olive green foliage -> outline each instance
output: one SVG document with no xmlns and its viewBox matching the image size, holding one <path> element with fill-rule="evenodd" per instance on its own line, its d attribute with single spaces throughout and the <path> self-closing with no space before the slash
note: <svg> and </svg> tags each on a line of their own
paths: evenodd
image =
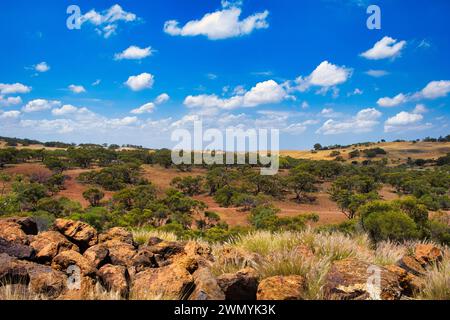
<svg viewBox="0 0 450 320">
<path fill-rule="evenodd" d="M 90 188 L 83 192 L 83 197 L 89 202 L 92 207 L 96 207 L 99 206 L 101 200 L 104 198 L 105 194 L 100 190 L 96 188 Z"/>
<path fill-rule="evenodd" d="M 370 201 L 376 200 L 379 197 L 377 192 L 381 185 L 375 181 L 375 179 L 369 176 L 358 174 L 360 175 L 343 176 L 336 179 L 333 183 L 329 191 L 332 200 L 336 202 L 343 213 L 350 219 L 354 219 L 360 206 Z"/>
<path fill-rule="evenodd" d="M 373 201 L 362 206 L 359 211 L 360 219 L 363 229 L 369 233 L 373 240 L 377 241 L 388 240 L 398 241 L 417 238 L 422 239 L 430 239 L 446 243 L 450 234 L 450 228 L 448 224 L 436 218 L 431 220 L 426 206 L 422 204 L 414 197 L 408 197 L 397 200 L 391 201 Z"/>
<path fill-rule="evenodd" d="M 140 165 L 132 163 L 126 164 L 119 164 L 104 168 L 98 171 L 95 170 L 80 174 L 78 180 L 83 183 L 101 186 L 103 189 L 110 191 L 117 191 L 122 189 L 129 185 L 135 185 L 140 184 L 146 182 L 139 176 L 140 170 Z"/>
<path fill-rule="evenodd" d="M 199 176 L 195 177 L 189 176 L 187 177 L 177 177 L 172 180 L 171 185 L 182 192 L 186 195 L 191 196 L 198 195 L 202 193 L 202 189 L 203 177 Z"/>
<path fill-rule="evenodd" d="M 270 205 L 268 206 L 262 206 L 254 208 L 251 212 L 249 219 L 250 222 L 253 227 L 258 230 L 268 230 L 272 231 L 281 230 L 294 230 L 298 231 L 303 230 L 306 226 L 307 222 L 316 222 L 320 219 L 316 214 L 303 215 L 299 215 L 295 217 L 287 218 L 281 218 L 277 216 L 279 210 Z"/>
</svg>

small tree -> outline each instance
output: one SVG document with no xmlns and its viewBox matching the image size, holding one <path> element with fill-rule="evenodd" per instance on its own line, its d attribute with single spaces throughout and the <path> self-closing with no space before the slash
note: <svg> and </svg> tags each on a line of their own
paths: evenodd
<svg viewBox="0 0 450 320">
<path fill-rule="evenodd" d="M 375 201 L 362 206 L 360 210 L 361 222 L 363 227 L 375 242 L 387 240 L 398 241 L 402 241 L 416 238 L 420 236 L 420 233 L 414 220 L 399 208 L 395 203 L 379 201 Z"/>
<path fill-rule="evenodd" d="M 199 176 L 195 177 L 189 176 L 187 177 L 181 178 L 183 177 L 177 177 L 172 180 L 171 185 L 172 186 L 181 191 L 186 195 L 191 196 L 198 195 L 202 193 L 202 187 L 203 177 Z"/>
<path fill-rule="evenodd" d="M 43 162 L 46 167 L 56 173 L 62 173 L 65 169 L 66 171 L 68 167 L 66 163 L 66 162 L 58 158 L 54 157 L 48 157 L 50 158 L 45 158 Z"/>
<path fill-rule="evenodd" d="M 307 198 L 307 193 L 316 192 L 317 190 L 316 185 L 315 187 L 316 180 L 314 176 L 306 172 L 296 172 L 288 178 L 288 185 L 292 191 L 296 193 L 296 200 L 299 202 L 303 201 L 304 198 Z"/>
<path fill-rule="evenodd" d="M 83 192 L 83 197 L 89 202 L 92 207 L 97 207 L 100 205 L 100 201 L 104 198 L 105 194 L 100 190 L 96 188 L 91 188 Z"/>
</svg>

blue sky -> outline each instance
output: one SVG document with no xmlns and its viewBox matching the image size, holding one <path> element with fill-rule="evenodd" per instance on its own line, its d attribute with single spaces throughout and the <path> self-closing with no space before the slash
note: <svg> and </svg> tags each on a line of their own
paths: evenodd
<svg viewBox="0 0 450 320">
<path fill-rule="evenodd" d="M 444 0 L 422 1 L 376 1 L 381 10 L 381 30 L 369 30 L 366 26 L 368 1 L 360 0 L 315 0 L 293 1 L 283 0 L 203 1 L 165 0 L 139 1 L 133 0 L 105 1 L 17 1 L 2 1 L 0 9 L 0 34 L 3 45 L 0 51 L 0 135 L 72 142 L 129 143 L 155 147 L 172 147 L 171 132 L 177 128 L 189 128 L 195 119 L 202 119 L 206 127 L 223 129 L 230 127 L 280 129 L 282 149 L 305 149 L 317 142 L 327 145 L 379 140 L 408 139 L 449 134 L 450 52 L 448 17 L 450 2 Z M 65 23 L 70 15 L 65 12 L 70 4 L 81 8 L 80 30 L 70 30 Z"/>
</svg>

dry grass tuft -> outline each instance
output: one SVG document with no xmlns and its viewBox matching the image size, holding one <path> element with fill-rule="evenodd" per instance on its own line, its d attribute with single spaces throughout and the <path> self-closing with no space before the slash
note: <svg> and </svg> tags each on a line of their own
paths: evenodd
<svg viewBox="0 0 450 320">
<path fill-rule="evenodd" d="M 135 242 L 140 245 L 146 243 L 149 239 L 154 237 L 159 238 L 166 241 L 178 241 L 178 239 L 176 235 L 172 233 L 155 230 L 137 229 L 131 231 L 133 235 Z"/>
<path fill-rule="evenodd" d="M 430 300 L 450 300 L 450 249 L 445 247 L 443 261 L 439 264 L 433 265 L 431 269 L 427 273 L 425 277 L 425 286 L 422 291 L 418 296 L 419 299 Z"/>
</svg>

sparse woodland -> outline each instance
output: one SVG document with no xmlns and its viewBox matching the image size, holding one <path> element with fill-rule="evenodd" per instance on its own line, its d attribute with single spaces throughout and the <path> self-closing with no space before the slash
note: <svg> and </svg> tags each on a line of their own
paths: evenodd
<svg viewBox="0 0 450 320">
<path fill-rule="evenodd" d="M 144 247 L 155 238 L 179 244 L 185 252 L 187 243 L 203 244 L 211 251 L 207 270 L 212 274 L 227 297 L 223 277 L 254 277 L 259 296 L 267 299 L 267 289 L 281 281 L 292 283 L 294 297 L 306 299 L 353 298 L 337 294 L 329 280 L 330 272 L 345 272 L 346 268 L 363 268 L 364 264 L 374 264 L 387 270 L 386 287 L 394 286 L 391 281 L 398 281 L 401 290 L 386 298 L 450 299 L 449 257 L 450 231 L 450 154 L 430 159 L 406 159 L 400 163 L 391 159 L 385 150 L 372 144 L 328 148 L 316 145 L 316 150 L 326 150 L 331 155 L 329 160 L 305 160 L 280 156 L 280 173 L 275 176 L 259 175 L 259 166 L 227 166 L 223 165 L 173 166 L 169 150 L 150 150 L 138 147 L 124 149 L 117 146 L 50 144 L 44 148 L 28 148 L 37 141 L 4 138 L 8 145 L 0 149 L 0 220 L 32 218 L 39 234 L 54 230 L 60 220 L 92 226 L 101 235 L 116 227 L 132 235 L 130 260 Z M 297 206 L 317 203 L 319 190 L 326 193 L 328 198 L 337 205 L 336 215 L 342 216 L 342 223 L 320 224 L 321 215 L 313 211 L 281 216 L 276 203 L 287 202 Z M 220 214 L 210 209 L 203 198 L 209 199 L 222 208 L 234 208 L 236 213 L 246 217 L 246 225 L 228 225 Z M 143 175 L 143 165 L 180 172 L 179 176 L 164 182 L 168 187 L 161 189 L 149 175 Z M 133 279 L 117 298 L 148 298 L 132 292 L 134 277 L 148 269 L 129 271 L 130 266 L 124 265 Z M 83 203 L 62 195 L 70 183 L 81 184 Z M 95 299 L 112 298 L 110 285 L 103 278 L 102 289 L 89 297 Z M 3 285 L 0 294 L 4 298 L 20 295 L 15 286 Z M 13 169 L 32 164 L 42 169 L 19 173 Z M 81 255 L 91 247 L 73 241 Z M 54 256 L 37 263 L 53 266 Z M 384 199 L 382 191 L 387 188 L 395 197 Z M 256 275 L 238 274 L 245 268 L 253 270 Z M 30 246 L 30 240 L 25 238 L 19 245 Z M 0 243 L 0 253 L 4 253 L 8 245 Z M 179 260 L 162 257 L 173 265 Z M 6 238 L 4 229 L 0 234 L 1 242 Z M 115 271 L 120 264 L 109 263 Z M 80 172 L 75 176 L 66 173 L 75 171 Z M 36 255 L 43 248 L 35 247 Z M 410 262 L 412 256 L 418 264 Z M 165 262 L 156 267 L 166 267 Z"/>
</svg>

